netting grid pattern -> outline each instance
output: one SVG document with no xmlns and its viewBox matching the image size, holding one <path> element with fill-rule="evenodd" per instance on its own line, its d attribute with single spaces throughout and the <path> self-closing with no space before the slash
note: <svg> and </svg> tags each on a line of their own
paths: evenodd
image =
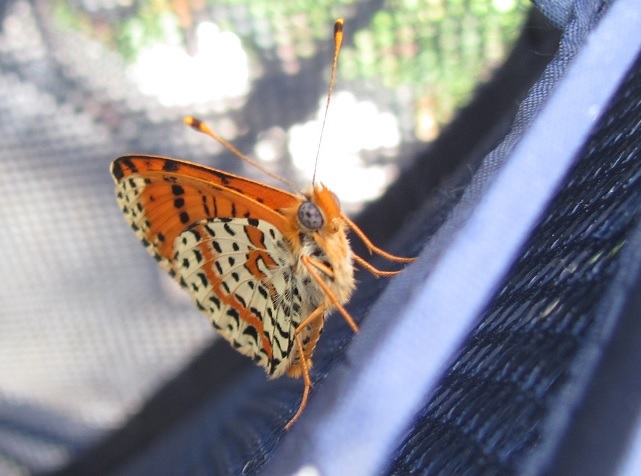
<svg viewBox="0 0 641 476">
<path fill-rule="evenodd" d="M 481 321 L 430 401 L 422 411 L 413 429 L 399 448 L 390 474 L 459 474 L 465 468 L 475 468 L 471 474 L 502 475 L 518 474 L 527 457 L 542 439 L 547 418 L 560 398 L 560 393 L 579 364 L 580 351 L 600 330 L 609 316 L 596 313 L 596 308 L 622 264 L 621 259 L 627 236 L 635 227 L 641 213 L 641 115 L 641 62 L 637 63 L 618 96 L 585 149 L 562 190 L 551 205 L 503 287 L 482 317 Z"/>
</svg>

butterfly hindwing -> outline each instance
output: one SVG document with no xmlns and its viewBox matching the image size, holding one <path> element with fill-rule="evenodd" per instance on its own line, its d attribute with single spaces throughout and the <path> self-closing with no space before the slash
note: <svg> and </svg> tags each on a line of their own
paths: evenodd
<svg viewBox="0 0 641 476">
<path fill-rule="evenodd" d="M 208 315 L 217 331 L 222 335 L 240 352 L 248 356 L 265 368 L 270 376 L 279 376 L 289 368 L 294 342 L 294 332 L 301 320 L 301 314 L 305 311 L 294 275 L 296 264 L 280 232 L 266 221 L 240 218 L 232 219 L 217 218 L 199 222 L 181 234 L 176 243 L 177 276 L 191 293 L 198 307 Z"/>
</svg>

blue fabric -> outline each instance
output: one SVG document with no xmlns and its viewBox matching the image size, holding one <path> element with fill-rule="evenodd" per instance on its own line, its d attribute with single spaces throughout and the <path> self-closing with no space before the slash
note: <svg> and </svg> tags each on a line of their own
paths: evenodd
<svg viewBox="0 0 641 476">
<path fill-rule="evenodd" d="M 564 29 L 564 28 L 572 18 L 574 7 L 573 9 L 574 0 L 533 0 L 533 4 L 545 15 L 554 26 L 560 29 Z"/>
</svg>

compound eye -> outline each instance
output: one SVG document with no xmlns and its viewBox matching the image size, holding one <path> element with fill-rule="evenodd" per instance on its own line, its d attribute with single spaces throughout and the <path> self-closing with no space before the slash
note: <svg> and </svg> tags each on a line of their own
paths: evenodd
<svg viewBox="0 0 641 476">
<path fill-rule="evenodd" d="M 297 213 L 299 222 L 302 226 L 311 231 L 317 230 L 323 226 L 324 222 L 324 217 L 320 209 L 315 204 L 308 200 L 308 201 L 302 203 L 299 208 Z"/>
</svg>

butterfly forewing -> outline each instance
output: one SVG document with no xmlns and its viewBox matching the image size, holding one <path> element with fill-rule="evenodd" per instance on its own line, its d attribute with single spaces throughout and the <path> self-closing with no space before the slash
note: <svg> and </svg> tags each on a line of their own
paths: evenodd
<svg viewBox="0 0 641 476">
<path fill-rule="evenodd" d="M 278 211 L 293 206 L 299 201 L 296 196 L 243 178 L 198 165 L 166 158 L 146 156 L 126 156 L 118 159 L 112 164 L 112 173 L 117 183 L 116 196 L 121 209 L 130 225 L 148 250 L 167 271 L 172 272 L 173 245 L 176 237 L 192 224 L 202 220 L 216 217 L 233 218 L 238 217 L 264 219 L 279 228 L 284 226 L 284 218 Z"/>
</svg>

